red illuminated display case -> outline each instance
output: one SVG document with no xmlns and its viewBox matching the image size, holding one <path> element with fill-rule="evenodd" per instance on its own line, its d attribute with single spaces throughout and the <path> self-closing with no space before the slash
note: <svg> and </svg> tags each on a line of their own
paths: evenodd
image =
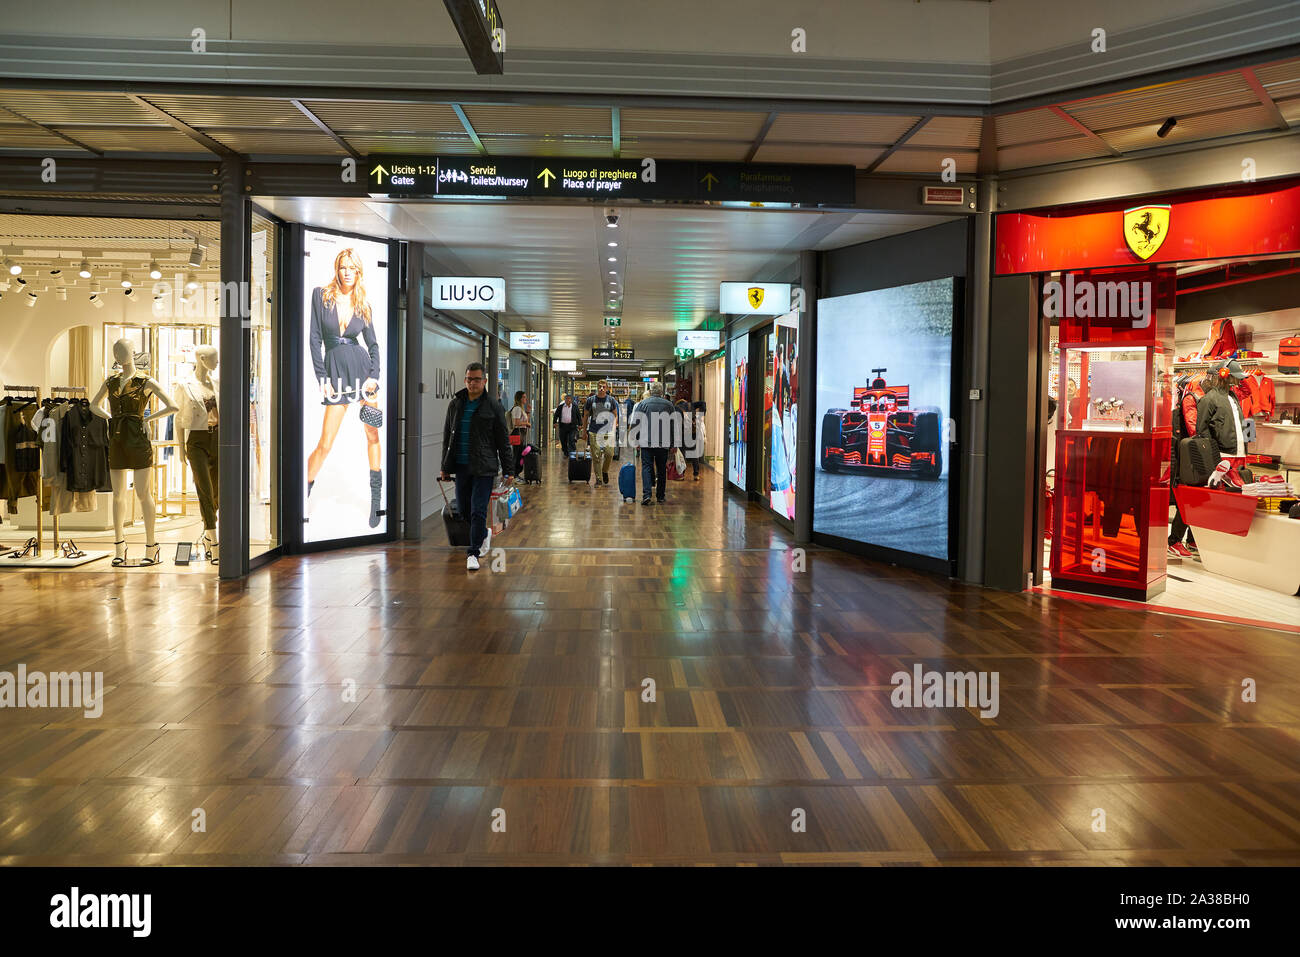
<svg viewBox="0 0 1300 957">
<path fill-rule="evenodd" d="M 1124 280 L 1149 281 L 1154 303 L 1149 320 L 1062 317 L 1059 330 L 1062 415 L 1056 438 L 1056 481 L 1050 565 L 1052 587 L 1143 600 L 1164 591 L 1170 493 L 1171 413 L 1170 372 L 1174 316 L 1174 271 L 1144 269 L 1123 274 Z M 1120 279 L 1114 272 L 1104 277 L 1075 273 L 1073 283 Z M 1069 397 L 1069 380 L 1076 379 L 1074 397 Z"/>
</svg>

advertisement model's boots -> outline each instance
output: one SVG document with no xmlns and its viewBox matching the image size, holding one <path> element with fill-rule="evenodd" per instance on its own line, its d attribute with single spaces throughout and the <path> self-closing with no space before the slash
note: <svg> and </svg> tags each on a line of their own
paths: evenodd
<svg viewBox="0 0 1300 957">
<path fill-rule="evenodd" d="M 381 522 L 381 504 L 382 472 L 378 470 L 371 470 L 369 474 L 370 478 L 371 502 L 371 511 L 369 522 L 370 528 L 376 528 Z"/>
</svg>

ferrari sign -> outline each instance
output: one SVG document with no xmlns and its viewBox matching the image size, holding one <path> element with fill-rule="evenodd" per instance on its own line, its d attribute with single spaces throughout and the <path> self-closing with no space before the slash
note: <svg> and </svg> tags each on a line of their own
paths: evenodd
<svg viewBox="0 0 1300 957">
<path fill-rule="evenodd" d="M 791 285 L 786 283 L 724 282 L 720 284 L 719 311 L 724 314 L 765 315 L 775 316 L 785 314 L 791 310 Z"/>
<path fill-rule="evenodd" d="M 1124 210 L 1123 219 L 1124 236 L 1129 247 L 1142 261 L 1148 259 L 1160 249 L 1168 233 L 1171 210 L 1170 205 L 1148 205 Z"/>
</svg>

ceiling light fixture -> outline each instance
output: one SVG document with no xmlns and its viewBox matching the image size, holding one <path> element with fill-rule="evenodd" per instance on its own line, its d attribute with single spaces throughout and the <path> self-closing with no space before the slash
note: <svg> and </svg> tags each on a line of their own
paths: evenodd
<svg viewBox="0 0 1300 957">
<path fill-rule="evenodd" d="M 1171 116 L 1164 121 L 1158 129 L 1156 134 L 1158 138 L 1166 138 L 1175 127 L 1177 122 L 1176 118 Z"/>
<path fill-rule="evenodd" d="M 607 258 L 608 263 L 609 262 L 615 262 L 617 261 L 616 257 L 611 256 Z"/>
<path fill-rule="evenodd" d="M 22 267 L 20 264 L 13 262 L 10 258 L 6 257 L 3 262 L 4 267 L 9 274 L 15 276 L 19 275 L 22 271 Z"/>
<path fill-rule="evenodd" d="M 187 295 L 191 295 L 197 290 L 199 285 L 195 273 L 191 272 L 186 274 L 184 290 Z"/>
<path fill-rule="evenodd" d="M 608 248 L 609 247 L 617 247 L 618 243 L 615 241 L 611 241 L 607 243 Z"/>
<path fill-rule="evenodd" d="M 26 304 L 29 308 L 35 306 L 38 297 L 35 292 L 27 292 Z"/>
<path fill-rule="evenodd" d="M 80 265 L 78 274 L 80 278 L 87 279 L 91 279 L 92 273 L 88 261 L 83 260 Z"/>
<path fill-rule="evenodd" d="M 150 278 L 156 280 L 161 279 L 162 273 L 155 259 L 150 261 L 149 274 Z"/>
<path fill-rule="evenodd" d="M 56 287 L 55 292 L 56 298 L 61 301 L 66 301 L 67 297 L 67 291 L 65 286 L 60 285 Z"/>
<path fill-rule="evenodd" d="M 128 297 L 132 297 L 134 294 L 134 289 L 129 287 L 124 289 L 124 296 Z"/>
<path fill-rule="evenodd" d="M 190 253 L 188 262 L 191 267 L 197 267 L 202 265 L 205 251 L 203 247 L 196 243 Z"/>
<path fill-rule="evenodd" d="M 89 301 L 95 308 L 100 309 L 104 307 L 104 302 L 101 296 L 98 292 L 90 293 Z"/>
<path fill-rule="evenodd" d="M 120 274 L 120 284 L 122 288 L 130 290 L 129 289 L 134 285 L 124 269 Z"/>
<path fill-rule="evenodd" d="M 48 271 L 48 275 L 52 278 L 57 278 L 61 276 L 62 272 L 61 268 L 56 267 Z"/>
</svg>

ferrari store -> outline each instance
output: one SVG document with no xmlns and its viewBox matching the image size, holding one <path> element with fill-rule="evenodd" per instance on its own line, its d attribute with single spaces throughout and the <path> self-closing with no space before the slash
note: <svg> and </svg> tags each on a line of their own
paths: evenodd
<svg viewBox="0 0 1300 957">
<path fill-rule="evenodd" d="M 1287 180 L 997 216 L 994 275 L 1032 275 L 1039 315 L 1039 522 L 1042 562 L 1033 579 L 1043 588 L 1141 602 L 1218 620 L 1300 629 L 1300 254 L 1300 181 Z"/>
<path fill-rule="evenodd" d="M 248 541 L 218 542 L 219 495 L 222 475 L 220 396 L 223 388 L 240 389 L 241 371 L 218 368 L 222 298 L 219 225 L 209 219 L 179 220 L 120 217 L 6 214 L 0 216 L 0 320 L 8 343 L 0 353 L 0 569 L 129 570 L 133 574 L 181 573 L 217 576 L 221 562 L 244 546 L 254 558 L 279 545 L 275 365 L 277 230 L 270 220 L 254 216 L 249 246 L 252 282 L 249 330 Z"/>
</svg>

